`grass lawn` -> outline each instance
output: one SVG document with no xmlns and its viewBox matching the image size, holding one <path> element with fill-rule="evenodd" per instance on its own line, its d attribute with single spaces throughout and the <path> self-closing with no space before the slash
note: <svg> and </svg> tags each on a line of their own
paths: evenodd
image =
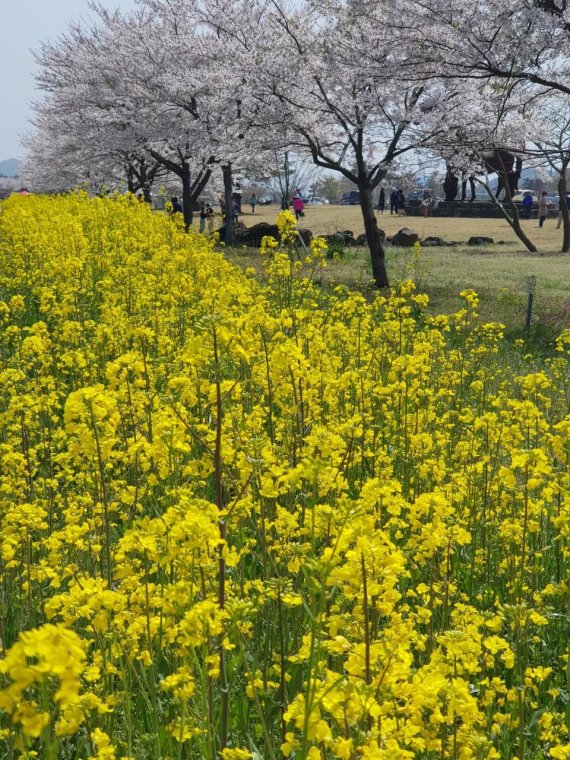
<svg viewBox="0 0 570 760">
<path fill-rule="evenodd" d="M 540 229 L 536 220 L 524 221 L 522 226 L 542 253 L 532 255 L 527 252 L 506 223 L 498 219 L 480 219 L 397 217 L 388 214 L 378 217 L 380 226 L 390 236 L 406 225 L 417 231 L 422 239 L 428 236 L 439 236 L 446 240 L 464 242 L 461 246 L 423 249 L 417 261 L 412 250 L 386 246 L 388 272 L 392 282 L 412 275 L 421 290 L 430 296 L 431 308 L 434 312 L 446 312 L 458 308 L 460 301 L 458 294 L 463 289 L 473 289 L 481 295 L 481 314 L 487 320 L 503 322 L 513 337 L 523 336 L 526 310 L 526 277 L 536 275 L 537 285 L 533 318 L 533 335 L 537 342 L 548 344 L 560 330 L 570 326 L 570 256 L 559 254 L 561 243 L 561 230 L 556 230 L 556 219 L 548 219 L 544 228 Z M 323 285 L 342 283 L 364 291 L 372 290 L 368 249 L 348 249 L 339 261 L 331 261 L 322 276 Z M 359 206 L 308 206 L 303 225 L 317 234 L 324 234 L 349 229 L 356 235 L 364 231 Z M 277 206 L 258 207 L 256 214 L 246 213 L 239 218 L 248 226 L 262 221 L 274 223 L 278 212 Z M 256 251 L 227 251 L 229 258 L 244 266 L 260 266 Z M 473 235 L 484 235 L 506 244 L 481 247 L 468 247 L 465 243 Z"/>
</svg>

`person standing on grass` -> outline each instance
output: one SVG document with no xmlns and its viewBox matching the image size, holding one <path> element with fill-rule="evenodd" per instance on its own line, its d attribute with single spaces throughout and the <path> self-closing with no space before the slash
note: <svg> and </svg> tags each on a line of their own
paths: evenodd
<svg viewBox="0 0 570 760">
<path fill-rule="evenodd" d="M 523 212 L 524 218 L 529 219 L 531 218 L 532 209 L 533 203 L 533 199 L 531 193 L 527 192 L 524 193 L 522 202 Z"/>
<path fill-rule="evenodd" d="M 214 219 L 214 211 L 211 205 L 208 204 L 206 207 L 206 215 L 208 226 L 208 230 L 210 233 L 213 231 Z"/>
<path fill-rule="evenodd" d="M 304 215 L 304 203 L 300 195 L 296 195 L 293 200 L 293 207 L 297 221 L 301 219 Z"/>
<path fill-rule="evenodd" d="M 200 221 L 199 225 L 200 224 L 199 228 L 201 233 L 204 233 L 206 228 L 206 224 L 207 216 L 206 208 L 204 203 L 202 203 L 200 209 L 200 213 L 199 217 Z"/>
<path fill-rule="evenodd" d="M 390 196 L 390 211 L 391 215 L 398 213 L 398 190 L 393 189 Z"/>
<path fill-rule="evenodd" d="M 251 206 L 252 212 L 253 213 L 255 213 L 255 209 L 257 202 L 256 194 L 254 193 L 250 196 L 249 202 Z"/>
<path fill-rule="evenodd" d="M 546 218 L 547 212 L 547 195 L 546 191 L 543 191 L 540 197 L 539 202 L 538 210 L 539 222 L 539 227 L 543 227 L 544 222 Z"/>
<path fill-rule="evenodd" d="M 398 202 L 397 200 L 398 208 L 398 214 L 405 214 L 405 197 L 403 192 L 400 188 L 398 191 Z"/>
<path fill-rule="evenodd" d="M 378 207 L 379 212 L 382 214 L 384 213 L 385 203 L 385 192 L 384 188 L 381 188 L 379 196 Z"/>
</svg>

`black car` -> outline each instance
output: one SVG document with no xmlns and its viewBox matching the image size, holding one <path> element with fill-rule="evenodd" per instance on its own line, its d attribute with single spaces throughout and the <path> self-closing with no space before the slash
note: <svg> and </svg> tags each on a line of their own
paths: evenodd
<svg viewBox="0 0 570 760">
<path fill-rule="evenodd" d="M 341 200 L 341 205 L 360 205 L 360 195 L 358 191 L 350 191 L 342 194 Z"/>
</svg>

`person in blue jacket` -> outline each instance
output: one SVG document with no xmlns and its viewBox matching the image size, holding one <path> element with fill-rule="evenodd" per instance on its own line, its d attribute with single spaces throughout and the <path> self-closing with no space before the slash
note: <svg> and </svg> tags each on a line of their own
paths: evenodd
<svg viewBox="0 0 570 760">
<path fill-rule="evenodd" d="M 528 192 L 525 192 L 523 196 L 522 204 L 524 217 L 530 220 L 532 211 L 533 201 L 532 195 Z"/>
<path fill-rule="evenodd" d="M 397 189 L 394 189 L 390 196 L 390 214 L 398 214 L 398 206 L 399 194 Z"/>
</svg>

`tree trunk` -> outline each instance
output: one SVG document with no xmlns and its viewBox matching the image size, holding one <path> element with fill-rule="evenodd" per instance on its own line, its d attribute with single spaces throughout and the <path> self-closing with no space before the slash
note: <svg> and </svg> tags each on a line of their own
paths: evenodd
<svg viewBox="0 0 570 760">
<path fill-rule="evenodd" d="M 235 243 L 235 220 L 233 198 L 233 191 L 232 168 L 230 163 L 222 167 L 224 187 L 225 217 L 225 241 L 226 245 L 232 247 Z"/>
<path fill-rule="evenodd" d="M 143 159 L 140 163 L 140 184 L 145 202 L 151 205 L 152 203 L 151 190 L 152 182 L 146 161 Z"/>
<path fill-rule="evenodd" d="M 187 233 L 192 226 L 193 218 L 193 201 L 191 183 L 191 174 L 189 165 L 185 162 L 181 166 L 182 196 L 182 202 L 184 223 Z"/>
<path fill-rule="evenodd" d="M 136 191 L 134 172 L 132 166 L 128 164 L 127 171 L 127 176 L 128 192 L 134 194 Z"/>
<path fill-rule="evenodd" d="M 513 200 L 509 182 L 505 178 L 505 200 L 510 212 L 510 223 L 514 231 L 529 251 L 535 253 L 539 251 L 536 247 L 523 231 L 520 222 L 520 216 L 516 205 Z"/>
<path fill-rule="evenodd" d="M 388 277 L 385 262 L 385 254 L 377 225 L 377 222 L 373 207 L 372 196 L 372 188 L 367 184 L 359 185 L 360 203 L 366 236 L 371 258 L 372 271 L 375 284 L 379 288 L 384 288 L 389 286 Z"/>
<path fill-rule="evenodd" d="M 560 212 L 562 216 L 563 230 L 563 240 L 561 252 L 567 254 L 570 250 L 570 211 L 568 207 L 567 197 L 568 189 L 567 191 L 566 165 L 563 165 L 563 169 L 558 183 L 558 187 L 560 202 Z"/>
<path fill-rule="evenodd" d="M 488 183 L 480 181 L 491 199 L 499 209 L 505 219 L 511 227 L 517 236 L 530 252 L 537 253 L 538 249 L 536 247 L 523 231 L 520 222 L 520 218 L 517 207 L 512 198 L 508 184 L 505 185 L 505 199 L 508 210 L 493 193 Z"/>
</svg>

